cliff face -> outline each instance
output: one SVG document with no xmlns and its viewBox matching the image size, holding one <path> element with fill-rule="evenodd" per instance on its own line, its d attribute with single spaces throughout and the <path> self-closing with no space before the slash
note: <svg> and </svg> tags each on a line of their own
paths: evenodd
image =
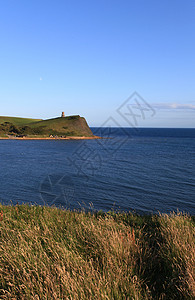
<svg viewBox="0 0 195 300">
<path fill-rule="evenodd" d="M 37 136 L 44 136 L 46 137 L 51 135 L 62 136 L 93 137 L 93 134 L 84 118 L 77 115 L 75 116 L 63 117 L 45 120 L 32 120 L 32 122 L 25 122 L 26 118 L 21 126 L 16 124 L 14 118 L 9 118 L 9 122 L 4 122 L 0 124 L 0 136 L 9 134 L 14 135 Z"/>
</svg>

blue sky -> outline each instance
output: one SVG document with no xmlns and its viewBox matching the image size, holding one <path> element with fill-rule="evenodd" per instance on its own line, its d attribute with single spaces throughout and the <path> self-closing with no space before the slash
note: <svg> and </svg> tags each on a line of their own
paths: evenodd
<svg viewBox="0 0 195 300">
<path fill-rule="evenodd" d="M 77 114 L 84 115 L 91 126 L 100 126 L 111 116 L 122 126 L 128 126 L 126 120 L 116 111 L 135 91 L 153 108 L 155 114 L 137 118 L 137 126 L 144 127 L 195 127 L 195 0 L 180 1 L 180 0 L 165 1 L 147 0 L 128 1 L 104 0 L 93 1 L 39 0 L 8 0 L 0 2 L 0 115 L 40 118 L 57 117 L 63 110 L 66 115 Z"/>
</svg>

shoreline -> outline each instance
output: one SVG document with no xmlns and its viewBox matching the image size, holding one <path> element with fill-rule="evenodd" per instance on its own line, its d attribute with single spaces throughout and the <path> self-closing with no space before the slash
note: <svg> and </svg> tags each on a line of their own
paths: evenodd
<svg viewBox="0 0 195 300">
<path fill-rule="evenodd" d="M 96 139 L 102 139 L 102 138 L 97 136 L 89 137 L 83 137 L 85 136 L 79 137 L 74 136 L 70 136 L 68 137 L 0 137 L 0 140 L 79 140 Z"/>
</svg>

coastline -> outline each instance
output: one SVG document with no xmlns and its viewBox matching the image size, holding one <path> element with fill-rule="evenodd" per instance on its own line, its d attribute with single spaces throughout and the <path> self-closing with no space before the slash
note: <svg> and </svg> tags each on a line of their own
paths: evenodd
<svg viewBox="0 0 195 300">
<path fill-rule="evenodd" d="M 97 139 L 101 139 L 101 137 L 97 136 L 87 137 L 81 136 L 83 137 L 69 136 L 67 137 L 0 137 L 0 140 L 86 140 Z"/>
</svg>

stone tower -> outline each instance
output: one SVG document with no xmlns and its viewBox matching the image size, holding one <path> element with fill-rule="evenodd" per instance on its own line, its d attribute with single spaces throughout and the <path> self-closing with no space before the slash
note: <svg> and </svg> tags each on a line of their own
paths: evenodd
<svg viewBox="0 0 195 300">
<path fill-rule="evenodd" d="M 61 117 L 65 117 L 64 111 L 63 113 L 62 111 Z"/>
</svg>

